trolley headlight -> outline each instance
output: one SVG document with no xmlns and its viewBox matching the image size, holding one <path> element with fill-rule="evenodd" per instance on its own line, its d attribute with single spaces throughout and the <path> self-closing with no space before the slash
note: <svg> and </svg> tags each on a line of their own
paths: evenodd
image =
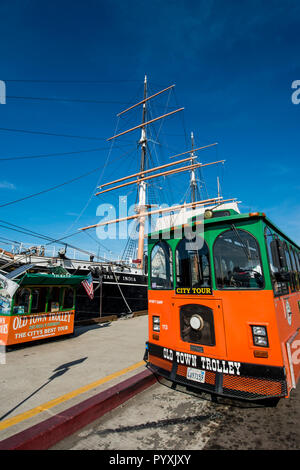
<svg viewBox="0 0 300 470">
<path fill-rule="evenodd" d="M 266 328 L 261 326 L 252 326 L 253 334 L 254 335 L 262 336 L 266 336 Z"/>
<path fill-rule="evenodd" d="M 195 330 L 201 330 L 203 328 L 204 324 L 203 320 L 201 316 L 196 314 L 197 315 L 193 315 L 190 319 L 190 326 Z"/>
<path fill-rule="evenodd" d="M 255 346 L 268 347 L 269 345 L 268 343 L 267 328 L 263 326 L 252 326 L 252 328 L 253 342 Z"/>
<path fill-rule="evenodd" d="M 152 319 L 153 331 L 155 331 L 159 332 L 160 330 L 160 317 L 158 316 L 153 316 Z"/>
</svg>

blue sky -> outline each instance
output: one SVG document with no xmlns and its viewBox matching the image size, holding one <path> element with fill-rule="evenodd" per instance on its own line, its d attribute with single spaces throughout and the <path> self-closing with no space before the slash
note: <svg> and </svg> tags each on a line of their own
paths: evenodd
<svg viewBox="0 0 300 470">
<path fill-rule="evenodd" d="M 99 1 L 94 0 L 41 2 L 36 0 L 2 0 L 0 6 L 1 27 L 0 32 L 1 63 L 0 80 L 5 80 L 7 97 L 5 105 L 0 105 L 1 170 L 0 181 L 0 206 L 70 180 L 99 167 L 98 171 L 73 183 L 31 199 L 0 207 L 0 219 L 55 238 L 77 232 L 78 228 L 97 222 L 96 209 L 102 203 L 117 205 L 119 195 L 128 195 L 130 204 L 135 202 L 135 194 L 132 187 L 121 193 L 93 197 L 96 184 L 135 172 L 139 165 L 139 155 L 133 151 L 139 138 L 139 132 L 121 138 L 111 149 L 106 139 L 115 133 L 117 122 L 116 114 L 142 97 L 144 74 L 149 78 L 149 92 L 153 93 L 172 84 L 176 84 L 175 91 L 156 100 L 152 110 L 153 116 L 159 115 L 168 106 L 172 109 L 184 107 L 184 112 L 170 118 L 161 131 L 162 145 L 153 156 L 154 162 L 167 163 L 171 155 L 189 150 L 189 133 L 194 131 L 196 147 L 218 141 L 218 147 L 201 153 L 201 162 L 226 159 L 226 165 L 203 171 L 209 195 L 216 195 L 216 176 L 221 178 L 223 197 L 235 197 L 242 201 L 241 210 L 262 210 L 294 240 L 300 243 L 299 162 L 300 132 L 300 106 L 292 103 L 292 82 L 300 78 L 299 48 L 300 4 L 298 0 L 246 0 L 242 2 L 226 0 L 170 1 Z M 156 191 L 173 203 L 183 198 L 189 178 L 185 174 L 171 178 L 167 184 L 157 183 Z M 97 251 L 96 236 L 94 230 L 90 235 L 78 234 L 67 240 L 74 245 Z M 0 237 L 32 243 L 42 241 L 0 227 Z M 88 153 L 19 160 L 2 160 L 8 158 L 80 151 L 102 149 Z M 140 114 L 130 113 L 118 123 L 121 130 L 140 122 Z M 103 241 L 104 245 L 113 251 L 119 251 L 125 243 Z M 3 129 L 26 130 L 45 134 L 15 132 Z M 49 98 L 53 100 L 35 100 L 26 98 Z M 61 97 L 72 101 L 57 101 Z"/>
</svg>

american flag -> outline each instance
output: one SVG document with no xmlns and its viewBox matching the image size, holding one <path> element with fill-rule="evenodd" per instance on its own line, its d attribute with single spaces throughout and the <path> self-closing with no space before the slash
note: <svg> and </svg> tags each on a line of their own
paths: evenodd
<svg viewBox="0 0 300 470">
<path fill-rule="evenodd" d="M 93 279 L 91 273 L 89 273 L 86 280 L 82 281 L 82 284 L 86 291 L 90 299 L 93 299 L 94 297 L 93 283 Z"/>
</svg>

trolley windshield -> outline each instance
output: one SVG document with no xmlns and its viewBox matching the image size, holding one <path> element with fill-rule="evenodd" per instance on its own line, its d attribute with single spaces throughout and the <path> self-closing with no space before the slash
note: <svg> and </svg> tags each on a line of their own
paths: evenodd
<svg viewBox="0 0 300 470">
<path fill-rule="evenodd" d="M 252 289 L 261 289 L 264 285 L 260 255 L 258 243 L 254 236 L 244 230 L 233 228 L 220 234 L 217 238 L 214 245 L 214 260 L 217 288 Z"/>
</svg>

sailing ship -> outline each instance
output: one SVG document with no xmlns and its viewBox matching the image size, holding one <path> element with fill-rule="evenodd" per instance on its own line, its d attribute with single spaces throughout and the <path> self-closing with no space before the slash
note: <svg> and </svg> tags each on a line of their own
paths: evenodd
<svg viewBox="0 0 300 470">
<path fill-rule="evenodd" d="M 40 247 L 21 254 L 15 255 L 13 260 L 5 264 L 5 269 L 10 270 L 19 267 L 21 273 L 27 270 L 42 272 L 48 272 L 58 267 L 71 275 L 84 275 L 91 273 L 93 277 L 94 293 L 93 298 L 88 298 L 83 287 L 79 288 L 77 293 L 76 314 L 77 319 L 100 317 L 114 314 L 119 316 L 130 314 L 134 312 L 147 310 L 147 258 L 145 254 L 145 237 L 148 221 L 151 220 L 151 232 L 173 226 L 186 223 L 190 218 L 199 215 L 203 215 L 204 211 L 217 207 L 225 210 L 232 209 L 239 212 L 236 199 L 230 199 L 224 200 L 220 193 L 218 180 L 218 195 L 213 198 L 201 199 L 196 172 L 204 167 L 224 163 L 224 159 L 208 163 L 198 163 L 196 152 L 216 146 L 216 142 L 195 149 L 193 132 L 191 136 L 191 149 L 169 157 L 173 161 L 155 166 L 150 165 L 148 149 L 148 130 L 151 125 L 172 115 L 182 112 L 184 108 L 179 108 L 153 118 L 148 117 L 148 105 L 150 101 L 168 91 L 174 89 L 174 84 L 149 96 L 146 75 L 144 81 L 143 99 L 118 114 L 118 118 L 133 110 L 142 108 L 142 122 L 107 139 L 109 142 L 128 134 L 137 131 L 141 132 L 138 144 L 140 155 L 140 164 L 137 172 L 102 184 L 96 194 L 98 196 L 133 185 L 137 187 L 137 202 L 135 206 L 135 214 L 104 221 L 79 229 L 84 231 L 128 221 L 135 221 L 135 229 L 138 233 L 138 239 L 133 240 L 129 236 L 122 258 L 118 261 L 95 261 L 94 256 L 87 252 L 88 259 L 75 259 L 69 256 L 67 252 L 68 243 L 57 253 L 47 256 Z M 191 201 L 162 208 L 154 206 L 149 200 L 149 189 L 152 182 L 157 178 L 163 178 L 179 174 L 187 171 L 190 175 Z M 153 219 L 156 220 L 153 228 Z"/>
</svg>

